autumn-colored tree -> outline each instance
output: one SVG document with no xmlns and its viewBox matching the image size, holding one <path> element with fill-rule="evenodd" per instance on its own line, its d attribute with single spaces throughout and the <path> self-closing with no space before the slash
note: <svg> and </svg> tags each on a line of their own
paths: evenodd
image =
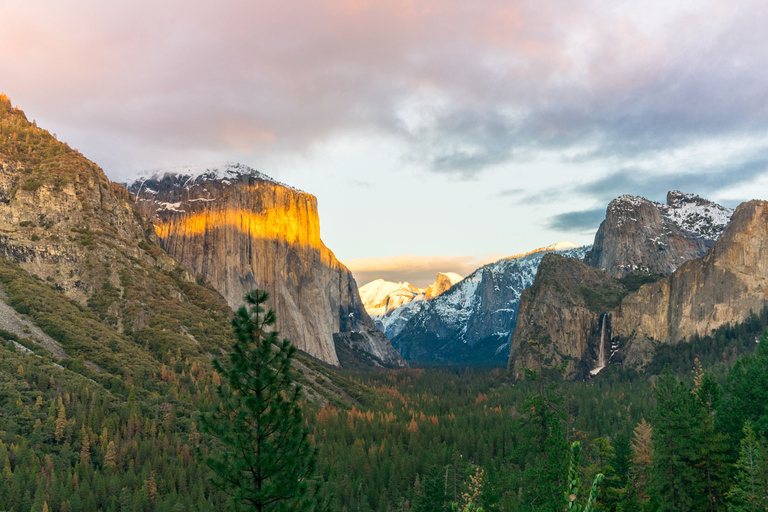
<svg viewBox="0 0 768 512">
<path fill-rule="evenodd" d="M 55 422 L 55 436 L 57 443 L 60 443 L 63 438 L 65 429 L 67 425 L 66 411 L 63 403 L 60 403 L 58 414 L 57 418 Z"/>
<path fill-rule="evenodd" d="M 653 448 L 652 435 L 652 427 L 643 417 L 640 423 L 635 427 L 631 444 L 632 454 L 632 484 L 636 491 L 638 499 L 641 503 L 647 501 L 648 497 L 649 472 L 652 461 Z"/>
</svg>

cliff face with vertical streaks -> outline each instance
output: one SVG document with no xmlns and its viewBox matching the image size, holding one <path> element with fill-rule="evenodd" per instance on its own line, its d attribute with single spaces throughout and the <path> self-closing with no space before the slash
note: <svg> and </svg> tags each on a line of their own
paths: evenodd
<svg viewBox="0 0 768 512">
<path fill-rule="evenodd" d="M 153 222 L 162 247 L 192 273 L 203 277 L 222 294 L 233 309 L 240 307 L 244 294 L 255 288 L 267 290 L 271 295 L 270 306 L 277 311 L 277 329 L 301 350 L 334 366 L 341 363 L 336 345 L 340 343 L 370 359 L 374 364 L 399 365 L 402 361 L 385 336 L 376 329 L 361 302 L 353 276 L 321 241 L 316 197 L 281 184 L 246 166 L 227 164 L 208 168 L 184 168 L 162 172 L 140 179 L 129 186 L 136 197 L 138 206 Z"/>
<path fill-rule="evenodd" d="M 751 311 L 758 312 L 768 303 L 768 201 L 750 201 L 739 206 L 727 228 L 714 245 L 702 258 L 685 263 L 671 275 L 655 283 L 648 284 L 626 297 L 612 313 L 612 326 L 611 335 L 627 344 L 625 362 L 641 366 L 649 360 L 652 342 L 673 343 L 695 334 L 704 335 L 727 323 L 738 323 L 744 321 Z"/>
<path fill-rule="evenodd" d="M 632 284 L 633 274 L 618 280 L 575 259 L 548 257 L 543 260 L 533 285 L 521 296 L 518 324 L 513 336 L 509 367 L 519 377 L 524 369 L 536 365 L 535 356 L 548 363 L 567 363 L 567 375 L 572 378 L 581 378 L 596 374 L 606 365 L 617 362 L 641 369 L 651 361 L 657 344 L 676 344 L 695 335 L 705 336 L 723 325 L 744 322 L 752 312 L 757 313 L 768 305 L 768 202 L 755 200 L 741 204 L 732 216 L 728 215 L 726 228 L 715 233 L 717 240 L 703 256 L 685 262 L 669 275 L 652 282 Z M 601 364 L 599 355 L 602 347 L 605 356 Z"/>
<path fill-rule="evenodd" d="M 624 195 L 612 201 L 607 208 L 605 220 L 601 223 L 592 248 L 585 257 L 585 262 L 592 266 L 605 271 L 613 277 L 620 278 L 637 271 L 653 274 L 669 275 L 685 262 L 703 256 L 724 230 L 733 214 L 732 210 L 697 196 L 676 191 L 669 191 L 666 204 L 660 204 L 641 197 Z"/>
</svg>

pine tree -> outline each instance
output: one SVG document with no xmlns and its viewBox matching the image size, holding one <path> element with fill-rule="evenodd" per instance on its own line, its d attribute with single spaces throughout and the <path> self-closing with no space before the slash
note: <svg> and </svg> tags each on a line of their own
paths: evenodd
<svg viewBox="0 0 768 512">
<path fill-rule="evenodd" d="M 440 466 L 433 466 L 423 478 L 419 480 L 418 477 L 414 489 L 415 493 L 412 510 L 415 512 L 448 512 L 450 509 L 450 503 L 447 484 L 447 469 Z"/>
<path fill-rule="evenodd" d="M 658 512 L 680 512 L 709 510 L 706 476 L 701 469 L 705 464 L 703 455 L 704 447 L 703 429 L 707 422 L 707 413 L 701 401 L 683 382 L 678 382 L 667 366 L 660 379 L 656 391 L 656 411 L 653 423 L 653 449 L 652 477 L 651 484 L 653 496 L 658 502 Z"/>
<path fill-rule="evenodd" d="M 700 429 L 701 441 L 701 461 L 700 466 L 704 474 L 709 510 L 713 512 L 726 509 L 725 501 L 727 490 L 728 453 L 729 449 L 727 437 L 716 429 L 715 422 L 716 410 L 722 394 L 721 388 L 714 377 L 710 372 L 700 373 L 700 377 L 695 380 L 695 392 L 706 412 L 703 423 L 696 426 Z"/>
<path fill-rule="evenodd" d="M 567 460 L 568 445 L 564 431 L 566 415 L 563 409 L 564 398 L 559 389 L 558 377 L 562 377 L 563 367 L 545 369 L 541 373 L 526 369 L 526 378 L 538 383 L 539 389 L 524 402 L 526 413 L 521 419 L 522 442 L 518 449 L 518 456 L 526 468 L 522 476 L 522 483 L 520 495 L 522 510 L 549 511 L 559 511 L 561 507 L 561 493 L 565 485 L 564 476 L 567 470 Z M 548 375 L 553 376 L 550 381 Z"/>
<path fill-rule="evenodd" d="M 740 441 L 740 456 L 735 465 L 736 474 L 734 483 L 728 493 L 729 512 L 743 512 L 764 511 L 768 510 L 768 475 L 766 475 L 766 463 L 763 450 L 752 427 L 748 420 L 743 427 L 744 438 Z"/>
<path fill-rule="evenodd" d="M 237 311 L 232 322 L 235 338 L 227 366 L 214 359 L 214 366 L 224 382 L 216 389 L 220 400 L 213 411 L 200 416 L 201 430 L 217 439 L 223 446 L 212 449 L 206 461 L 215 474 L 213 483 L 231 496 L 234 507 L 238 510 L 270 511 L 275 510 L 311 510 L 317 506 L 307 485 L 316 472 L 316 454 L 309 441 L 300 405 L 302 387 L 295 384 L 291 375 L 291 362 L 297 350 L 286 338 L 279 342 L 277 331 L 268 330 L 275 324 L 275 312 L 264 308 L 269 293 L 256 289 L 244 297 L 246 304 Z"/>
</svg>

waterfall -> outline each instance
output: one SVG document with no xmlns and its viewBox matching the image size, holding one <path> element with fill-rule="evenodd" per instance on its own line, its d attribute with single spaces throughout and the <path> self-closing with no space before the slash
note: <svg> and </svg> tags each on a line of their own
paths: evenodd
<svg viewBox="0 0 768 512">
<path fill-rule="evenodd" d="M 589 372 L 592 376 L 596 375 L 606 366 L 605 347 L 605 328 L 607 313 L 603 313 L 601 316 L 601 331 L 597 365 L 594 369 Z"/>
<path fill-rule="evenodd" d="M 604 368 L 606 363 L 605 358 L 605 325 L 607 314 L 604 313 L 602 317 L 601 335 L 600 342 L 599 355 L 598 364 L 600 368 Z"/>
</svg>

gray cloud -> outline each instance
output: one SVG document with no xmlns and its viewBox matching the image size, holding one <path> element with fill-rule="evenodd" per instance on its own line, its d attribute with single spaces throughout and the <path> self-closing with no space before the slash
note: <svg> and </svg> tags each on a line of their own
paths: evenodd
<svg viewBox="0 0 768 512">
<path fill-rule="evenodd" d="M 554 216 L 549 220 L 548 225 L 550 229 L 569 232 L 584 232 L 595 231 L 605 217 L 606 208 L 598 209 L 568 212 Z"/>
<path fill-rule="evenodd" d="M 501 191 L 497 193 L 497 196 L 504 197 L 512 197 L 524 195 L 526 192 L 526 190 L 521 188 L 515 188 L 513 189 L 506 189 Z"/>
<path fill-rule="evenodd" d="M 601 178 L 575 187 L 551 188 L 539 193 L 527 195 L 523 200 L 527 203 L 536 203 L 541 201 L 543 197 L 564 197 L 573 192 L 591 198 L 597 203 L 606 205 L 613 199 L 624 194 L 638 195 L 656 201 L 665 201 L 667 191 L 678 190 L 699 195 L 706 198 L 719 190 L 751 182 L 757 178 L 768 173 L 768 154 L 755 154 L 741 162 L 729 163 L 697 170 L 650 177 L 645 169 L 631 168 L 621 169 Z M 605 207 L 593 209 L 567 212 L 553 216 L 545 223 L 548 228 L 561 231 L 582 232 L 595 230 L 604 218 Z M 735 207 L 739 202 L 730 202 L 724 206 Z"/>
<path fill-rule="evenodd" d="M 725 188 L 751 182 L 768 172 L 768 150 L 737 162 L 732 162 L 663 175 L 648 175 L 646 170 L 634 168 L 621 169 L 604 177 L 577 187 L 577 191 L 605 202 L 625 193 L 642 196 L 655 200 L 664 199 L 668 190 L 679 190 L 700 195 L 705 197 Z"/>
<path fill-rule="evenodd" d="M 79 0 L 66 3 L 45 1 L 12 5 L 0 21 L 0 46 L 11 49 L 4 56 L 4 86 L 15 101 L 33 106 L 54 130 L 77 134 L 74 143 L 108 167 L 123 169 L 127 164 L 153 166 L 161 159 L 172 161 L 190 153 L 255 155 L 308 152 L 335 135 L 346 133 L 386 134 L 399 138 L 409 159 L 421 161 L 432 171 L 472 177 L 493 166 L 525 159 L 538 152 L 591 147 L 579 157 L 583 161 L 640 158 L 727 136 L 764 134 L 768 127 L 768 36 L 768 12 L 759 0 L 688 4 L 661 3 L 653 10 L 628 1 L 607 6 L 582 0 L 563 3 L 495 0 L 481 3 L 427 1 L 418 10 L 409 2 L 398 1 L 351 4 L 328 2 L 233 3 L 215 8 L 205 0 L 169 1 L 159 5 L 144 0 L 123 6 Z M 106 148 L 101 133 L 116 141 Z M 649 12 L 662 12 L 663 20 L 654 19 Z M 94 139 L 102 139 L 99 148 L 89 147 Z"/>
</svg>

